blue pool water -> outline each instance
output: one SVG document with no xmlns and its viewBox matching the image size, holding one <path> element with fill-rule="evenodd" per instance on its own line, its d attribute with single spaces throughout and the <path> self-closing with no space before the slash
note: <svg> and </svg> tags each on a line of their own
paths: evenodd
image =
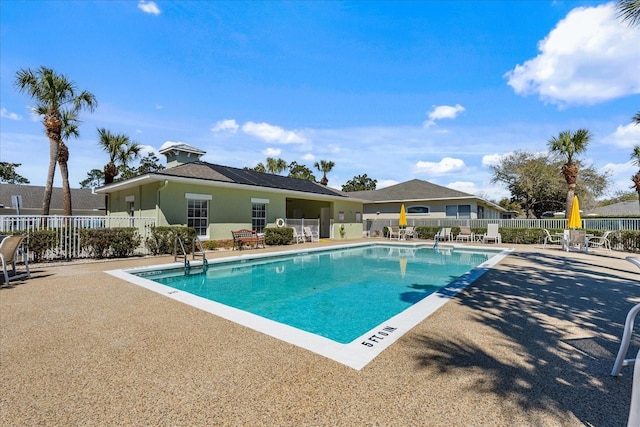
<svg viewBox="0 0 640 427">
<path fill-rule="evenodd" d="M 212 265 L 205 268 L 192 269 L 188 274 L 183 270 L 136 273 L 146 279 L 313 333 L 341 343 L 349 343 L 373 328 L 445 286 L 473 268 L 486 261 L 497 253 L 454 249 L 440 251 L 425 247 L 371 246 L 310 253 L 301 255 L 232 262 Z"/>
</svg>

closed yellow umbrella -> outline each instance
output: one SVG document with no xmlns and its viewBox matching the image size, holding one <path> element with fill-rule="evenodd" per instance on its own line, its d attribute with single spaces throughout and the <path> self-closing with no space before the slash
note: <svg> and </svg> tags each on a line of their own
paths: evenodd
<svg viewBox="0 0 640 427">
<path fill-rule="evenodd" d="M 573 202 L 568 221 L 567 226 L 571 229 L 577 228 L 581 228 L 581 221 L 579 204 L 577 196 L 574 196 Z"/>
<path fill-rule="evenodd" d="M 399 226 L 404 227 L 408 226 L 407 225 L 407 220 L 405 208 L 404 204 L 402 204 L 401 207 L 399 221 Z"/>
</svg>

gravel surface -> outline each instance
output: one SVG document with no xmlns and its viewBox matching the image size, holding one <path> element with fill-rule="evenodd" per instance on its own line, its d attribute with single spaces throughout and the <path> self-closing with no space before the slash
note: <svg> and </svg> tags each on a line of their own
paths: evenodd
<svg viewBox="0 0 640 427">
<path fill-rule="evenodd" d="M 515 246 L 516 251 L 359 371 L 110 276 L 104 270 L 170 263 L 172 257 L 153 257 L 114 261 L 32 266 L 33 279 L 0 286 L 0 426 L 100 426 L 104 425 L 179 426 L 619 426 L 626 425 L 631 393 L 631 367 L 623 368 L 624 377 L 609 377 L 627 311 L 640 300 L 638 269 L 623 259 L 629 254 L 599 251 L 588 255 L 532 246 Z M 628 354 L 636 354 L 640 343 L 636 338 Z M 237 255 L 229 251 L 212 253 L 209 257 Z"/>
</svg>

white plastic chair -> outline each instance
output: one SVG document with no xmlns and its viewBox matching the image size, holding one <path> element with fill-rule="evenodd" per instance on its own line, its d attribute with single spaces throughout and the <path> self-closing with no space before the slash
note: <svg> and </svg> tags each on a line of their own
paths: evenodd
<svg viewBox="0 0 640 427">
<path fill-rule="evenodd" d="M 23 278 L 30 278 L 30 273 L 26 253 L 23 253 L 23 261 L 27 272 L 18 273 L 16 269 L 16 261 L 18 257 L 19 248 L 25 236 L 17 235 L 5 237 L 0 243 L 0 261 L 2 266 L 4 281 L 7 285 L 12 280 Z M 11 265 L 13 274 L 9 276 L 8 265 Z"/>
<path fill-rule="evenodd" d="M 483 239 L 483 243 L 486 243 L 488 241 L 493 241 L 497 244 L 501 244 L 501 236 L 499 232 L 499 225 L 497 224 L 488 224 L 487 227 L 487 232 L 484 234 Z"/>
<path fill-rule="evenodd" d="M 544 249 L 546 249 L 546 244 L 549 243 L 555 243 L 562 244 L 563 242 L 563 237 L 561 236 L 552 236 L 548 230 L 544 228 L 544 231 L 546 235 L 544 239 L 543 248 Z"/>
<path fill-rule="evenodd" d="M 604 248 L 611 252 L 611 244 L 608 237 L 613 231 L 608 229 L 602 236 L 592 237 L 588 238 L 588 248 Z"/>
<path fill-rule="evenodd" d="M 302 234 L 298 234 L 297 229 L 294 227 L 292 227 L 293 231 L 293 240 L 297 243 L 304 243 L 305 239 L 304 235 Z"/>
<path fill-rule="evenodd" d="M 318 232 L 314 231 L 312 231 L 311 227 L 307 226 L 303 228 L 303 232 L 305 239 L 309 239 L 309 241 L 314 242 L 318 242 L 319 240 L 319 236 Z"/>
</svg>

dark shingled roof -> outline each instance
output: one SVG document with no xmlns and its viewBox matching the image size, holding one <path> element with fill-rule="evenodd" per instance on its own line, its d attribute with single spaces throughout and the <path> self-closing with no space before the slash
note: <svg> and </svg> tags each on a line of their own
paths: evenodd
<svg viewBox="0 0 640 427">
<path fill-rule="evenodd" d="M 237 168 L 209 163 L 200 161 L 196 161 L 169 168 L 156 173 L 156 175 L 160 175 L 191 178 L 240 184 L 302 192 L 334 196 L 347 197 L 347 195 L 339 191 L 312 181 L 259 172 L 251 170 Z"/>
<path fill-rule="evenodd" d="M 473 195 L 438 185 L 423 180 L 415 179 L 406 182 L 383 188 L 384 189 L 353 192 L 348 193 L 353 197 L 378 202 L 396 200 L 419 200 L 440 199 L 470 197 L 478 197 Z"/>
<path fill-rule="evenodd" d="M 41 209 L 44 195 L 45 187 L 41 186 L 10 184 L 0 184 L 0 203 L 6 207 L 12 207 L 11 198 L 12 195 L 22 195 L 22 200 L 23 208 L 28 209 Z M 73 210 L 78 209 L 87 210 L 94 209 L 105 210 L 105 199 L 104 195 L 92 194 L 92 189 L 71 189 L 71 197 Z M 50 209 L 63 209 L 62 193 L 62 189 L 58 187 L 54 187 L 52 191 L 52 196 Z"/>
</svg>

